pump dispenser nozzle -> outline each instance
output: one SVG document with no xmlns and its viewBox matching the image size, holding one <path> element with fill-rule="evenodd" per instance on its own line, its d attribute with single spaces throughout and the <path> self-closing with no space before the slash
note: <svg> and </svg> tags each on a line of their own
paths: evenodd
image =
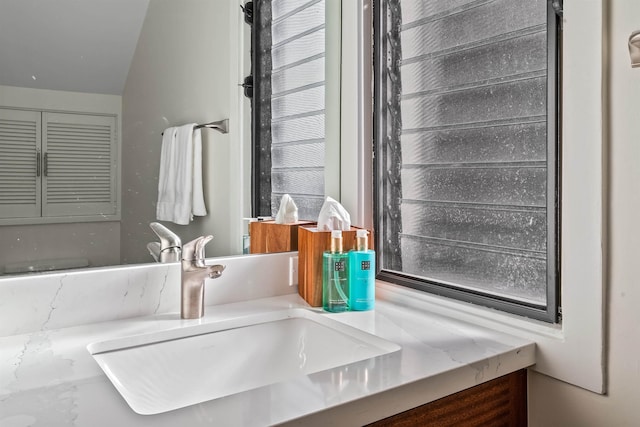
<svg viewBox="0 0 640 427">
<path fill-rule="evenodd" d="M 359 229 L 356 233 L 356 250 L 359 251 L 366 251 L 368 248 L 368 231 L 363 229 Z"/>
<path fill-rule="evenodd" d="M 331 253 L 342 253 L 343 251 L 343 244 L 342 231 L 340 230 L 332 230 L 331 235 L 331 245 L 330 249 Z"/>
</svg>

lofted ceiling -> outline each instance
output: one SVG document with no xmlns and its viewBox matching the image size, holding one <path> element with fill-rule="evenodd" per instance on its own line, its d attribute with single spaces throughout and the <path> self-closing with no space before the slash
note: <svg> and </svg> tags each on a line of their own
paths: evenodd
<svg viewBox="0 0 640 427">
<path fill-rule="evenodd" d="M 122 95 L 127 76 L 150 0 L 0 0 L 0 85 L 69 91 Z"/>
</svg>

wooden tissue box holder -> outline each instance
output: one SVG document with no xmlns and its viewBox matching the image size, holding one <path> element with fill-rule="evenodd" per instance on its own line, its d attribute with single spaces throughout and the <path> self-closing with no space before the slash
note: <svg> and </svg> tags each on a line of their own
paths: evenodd
<svg viewBox="0 0 640 427">
<path fill-rule="evenodd" d="M 250 254 L 285 252 L 298 250 L 298 229 L 300 225 L 313 225 L 315 222 L 305 221 L 300 221 L 290 224 L 277 224 L 273 221 L 255 221 L 249 223 L 250 243 Z"/>
<path fill-rule="evenodd" d="M 298 231 L 298 289 L 301 296 L 308 304 L 314 307 L 322 307 L 322 260 L 323 252 L 330 250 L 331 235 L 331 231 L 320 231 L 315 227 L 305 226 L 301 226 Z M 351 227 L 351 230 L 342 232 L 343 240 L 343 251 L 346 252 L 356 247 L 356 232 L 359 228 Z M 370 232 L 368 241 L 370 250 L 374 248 L 372 232 Z"/>
</svg>

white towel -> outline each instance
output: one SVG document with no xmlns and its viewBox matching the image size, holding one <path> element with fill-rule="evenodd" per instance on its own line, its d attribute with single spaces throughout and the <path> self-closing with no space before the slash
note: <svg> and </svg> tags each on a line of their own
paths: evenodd
<svg viewBox="0 0 640 427">
<path fill-rule="evenodd" d="M 172 221 L 177 224 L 186 225 L 193 219 L 193 215 L 205 216 L 206 212 L 203 195 L 202 178 L 202 168 L 201 137 L 200 130 L 194 130 L 195 123 L 178 127 L 171 127 L 165 130 L 163 137 L 158 188 L 158 200 L 156 212 L 158 220 Z"/>
<path fill-rule="evenodd" d="M 202 163 L 202 142 L 201 129 L 195 129 L 193 132 L 193 143 L 194 145 L 193 160 L 194 167 L 193 172 L 193 187 L 192 210 L 192 214 L 198 216 L 206 216 L 207 212 L 204 200 Z"/>
</svg>

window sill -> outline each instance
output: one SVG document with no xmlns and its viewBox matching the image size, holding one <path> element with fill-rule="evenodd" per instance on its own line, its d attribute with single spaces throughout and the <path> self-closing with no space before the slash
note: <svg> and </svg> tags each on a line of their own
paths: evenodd
<svg viewBox="0 0 640 427">
<path fill-rule="evenodd" d="M 531 369 L 597 393 L 603 393 L 602 381 L 601 346 L 600 334 L 582 330 L 580 334 L 571 328 L 566 328 L 566 321 L 561 324 L 551 324 L 452 299 L 434 295 L 398 285 L 377 280 L 376 285 L 376 298 L 463 321 L 536 342 L 536 365 Z"/>
<path fill-rule="evenodd" d="M 383 299 L 392 300 L 402 298 L 404 303 L 408 304 L 410 300 L 420 301 L 419 305 L 428 311 L 467 321 L 472 320 L 475 324 L 481 319 L 485 326 L 497 329 L 504 325 L 552 338 L 563 339 L 562 324 L 553 324 L 525 317 L 474 304 L 416 290 L 388 282 L 377 280 L 376 285 L 377 296 L 385 295 Z"/>
</svg>

